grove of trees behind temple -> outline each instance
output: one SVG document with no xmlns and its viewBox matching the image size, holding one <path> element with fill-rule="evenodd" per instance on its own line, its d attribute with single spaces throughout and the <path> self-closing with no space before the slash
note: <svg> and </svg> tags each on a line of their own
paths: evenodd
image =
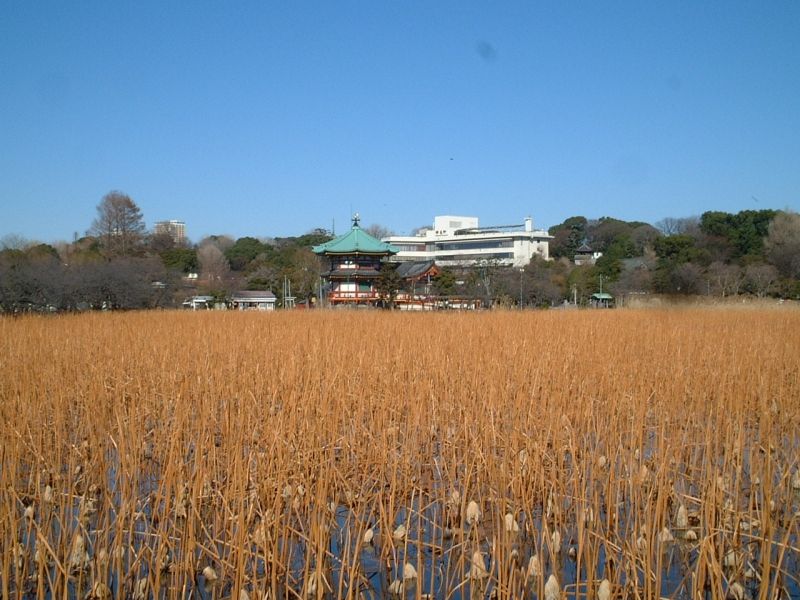
<svg viewBox="0 0 800 600">
<path fill-rule="evenodd" d="M 653 225 L 604 217 L 596 220 L 576 215 L 551 228 L 550 261 L 535 259 L 522 270 L 488 264 L 466 269 L 444 269 L 432 284 L 435 295 L 479 298 L 487 305 L 551 306 L 575 299 L 581 304 L 601 289 L 618 297 L 647 294 L 800 298 L 800 215 L 791 211 L 747 210 L 734 214 L 714 211 L 690 218 L 666 218 Z M 280 298 L 286 280 L 291 282 L 292 295 L 302 302 L 318 295 L 324 266 L 310 248 L 331 238 L 331 233 L 321 228 L 296 237 L 274 238 L 209 236 L 194 244 L 176 244 L 170 235 L 147 232 L 140 209 L 131 198 L 120 192 L 111 192 L 102 199 L 86 235 L 69 243 L 37 243 L 8 235 L 0 240 L 0 312 L 81 310 L 103 308 L 129 309 L 174 307 L 196 293 L 223 299 L 236 289 L 271 290 Z M 594 264 L 574 265 L 573 258 L 584 244 L 603 255 Z M 387 268 L 381 286 L 389 292 L 405 285 Z M 367 229 L 379 237 L 390 232 L 375 224 Z"/>
</svg>

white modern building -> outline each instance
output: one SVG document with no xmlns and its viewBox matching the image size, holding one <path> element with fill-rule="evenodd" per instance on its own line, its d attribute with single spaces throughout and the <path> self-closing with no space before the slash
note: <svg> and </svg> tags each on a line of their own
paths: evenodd
<svg viewBox="0 0 800 600">
<path fill-rule="evenodd" d="M 172 237 L 174 244 L 182 245 L 186 240 L 186 227 L 185 222 L 177 220 L 170 220 L 166 221 L 159 221 L 154 224 L 154 233 L 158 235 L 169 235 Z"/>
<path fill-rule="evenodd" d="M 389 236 L 382 239 L 400 250 L 390 260 L 394 262 L 434 260 L 439 266 L 472 266 L 484 264 L 519 267 L 525 267 L 535 255 L 549 260 L 549 241 L 554 238 L 544 230 L 534 230 L 532 218 L 527 217 L 523 224 L 481 227 L 477 217 L 457 216 L 435 216 L 433 228 L 425 228 L 412 236 Z"/>
</svg>

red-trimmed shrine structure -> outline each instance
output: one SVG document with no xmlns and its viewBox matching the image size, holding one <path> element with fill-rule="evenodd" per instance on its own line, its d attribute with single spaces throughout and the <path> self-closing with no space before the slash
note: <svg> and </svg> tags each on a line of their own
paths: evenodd
<svg viewBox="0 0 800 600">
<path fill-rule="evenodd" d="M 353 218 L 352 228 L 349 232 L 323 244 L 313 247 L 313 252 L 328 259 L 329 263 L 329 270 L 323 274 L 329 288 L 327 299 L 332 306 L 351 305 L 359 305 L 376 306 L 382 299 L 378 284 L 384 260 L 397 253 L 399 249 L 370 235 L 361 229 L 359 217 L 357 213 Z"/>
</svg>

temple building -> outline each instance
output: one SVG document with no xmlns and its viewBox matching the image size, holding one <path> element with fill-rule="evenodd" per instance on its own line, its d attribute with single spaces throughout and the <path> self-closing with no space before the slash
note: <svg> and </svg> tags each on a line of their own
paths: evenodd
<svg viewBox="0 0 800 600">
<path fill-rule="evenodd" d="M 376 306 L 382 299 L 378 284 L 380 273 L 384 260 L 397 253 L 397 248 L 370 235 L 361 229 L 359 217 L 357 213 L 353 218 L 353 225 L 349 232 L 323 244 L 313 247 L 314 253 L 327 258 L 329 262 L 328 269 L 323 275 L 328 287 L 327 299 L 331 306 L 352 305 Z"/>
</svg>

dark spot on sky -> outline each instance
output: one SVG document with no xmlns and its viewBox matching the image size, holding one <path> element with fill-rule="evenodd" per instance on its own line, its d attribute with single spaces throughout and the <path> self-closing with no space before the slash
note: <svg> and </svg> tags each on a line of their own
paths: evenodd
<svg viewBox="0 0 800 600">
<path fill-rule="evenodd" d="M 674 74 L 673 74 L 666 78 L 666 83 L 670 90 L 677 92 L 682 88 L 682 82 L 681 78 Z"/>
<path fill-rule="evenodd" d="M 493 45 L 488 42 L 484 40 L 479 40 L 476 44 L 476 51 L 483 60 L 487 62 L 491 62 L 495 61 L 497 57 L 497 53 Z"/>
</svg>

